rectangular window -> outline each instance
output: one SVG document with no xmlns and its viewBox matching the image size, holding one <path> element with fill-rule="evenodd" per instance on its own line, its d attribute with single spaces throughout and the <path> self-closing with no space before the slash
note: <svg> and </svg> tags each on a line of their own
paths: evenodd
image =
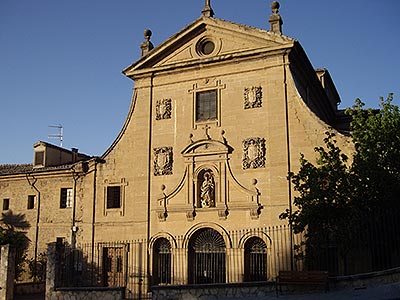
<svg viewBox="0 0 400 300">
<path fill-rule="evenodd" d="M 28 195 L 27 209 L 29 210 L 34 209 L 35 201 L 36 196 L 34 195 Z"/>
<path fill-rule="evenodd" d="M 10 199 L 3 199 L 3 210 L 9 210 Z"/>
<path fill-rule="evenodd" d="M 111 186 L 107 187 L 107 209 L 114 208 L 120 208 L 121 206 L 121 193 L 120 186 Z"/>
<path fill-rule="evenodd" d="M 34 163 L 35 166 L 44 166 L 44 151 L 37 151 L 39 152 L 35 152 Z"/>
<path fill-rule="evenodd" d="M 61 188 L 60 197 L 60 208 L 70 208 L 72 207 L 73 197 L 73 189 L 71 188 Z"/>
<path fill-rule="evenodd" d="M 199 122 L 211 120 L 216 120 L 217 118 L 217 90 L 211 90 L 209 91 L 197 92 L 196 95 L 196 122 Z"/>
</svg>

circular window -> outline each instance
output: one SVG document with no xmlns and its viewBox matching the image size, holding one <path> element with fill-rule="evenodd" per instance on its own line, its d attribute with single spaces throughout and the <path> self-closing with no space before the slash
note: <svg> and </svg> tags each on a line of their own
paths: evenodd
<svg viewBox="0 0 400 300">
<path fill-rule="evenodd" d="M 207 38 L 206 38 L 199 41 L 196 48 L 198 54 L 201 55 L 210 55 L 215 52 L 216 46 L 216 44 L 211 40 Z"/>
<path fill-rule="evenodd" d="M 206 41 L 202 44 L 201 48 L 201 52 L 206 55 L 208 55 L 212 53 L 214 51 L 215 47 L 214 43 L 211 41 Z"/>
</svg>

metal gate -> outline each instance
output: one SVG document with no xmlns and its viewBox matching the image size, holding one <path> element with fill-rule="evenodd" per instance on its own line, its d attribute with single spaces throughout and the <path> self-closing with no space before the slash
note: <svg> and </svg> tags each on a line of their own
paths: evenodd
<svg viewBox="0 0 400 300">
<path fill-rule="evenodd" d="M 189 284 L 199 284 L 222 283 L 226 283 L 226 246 L 223 237 L 216 231 L 210 228 L 206 228 L 200 230 L 194 234 L 189 243 L 189 263 L 188 274 Z"/>
</svg>

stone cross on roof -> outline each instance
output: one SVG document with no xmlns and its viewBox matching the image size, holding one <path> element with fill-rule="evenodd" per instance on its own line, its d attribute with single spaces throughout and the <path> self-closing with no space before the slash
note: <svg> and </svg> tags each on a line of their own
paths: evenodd
<svg viewBox="0 0 400 300">
<path fill-rule="evenodd" d="M 206 0 L 205 2 L 205 6 L 202 11 L 203 16 L 208 17 L 212 17 L 214 16 L 214 12 L 211 7 L 210 0 Z"/>
</svg>

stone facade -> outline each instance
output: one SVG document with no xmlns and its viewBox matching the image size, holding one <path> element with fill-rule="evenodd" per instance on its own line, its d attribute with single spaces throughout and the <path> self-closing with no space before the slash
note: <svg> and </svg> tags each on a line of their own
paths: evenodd
<svg viewBox="0 0 400 300">
<path fill-rule="evenodd" d="M 75 243 L 89 243 L 93 246 L 101 242 L 136 240 L 146 240 L 145 255 L 139 268 L 146 278 L 144 285 L 163 283 L 180 284 L 196 283 L 199 277 L 190 273 L 195 257 L 202 251 L 201 239 L 223 253 L 222 263 L 227 273 L 218 279 L 204 276 L 219 283 L 242 282 L 247 275 L 245 252 L 249 244 L 265 249 L 266 261 L 275 261 L 270 257 L 279 240 L 257 229 L 284 224 L 278 217 L 293 200 L 293 189 L 286 175 L 298 171 L 300 152 L 313 161 L 315 146 L 321 145 L 326 131 L 331 130 L 336 133 L 339 146 L 349 154 L 351 145 L 345 135 L 337 130 L 347 128 L 336 107 L 340 100 L 327 70 L 314 70 L 299 42 L 282 34 L 280 16 L 269 19 L 279 24 L 270 31 L 253 28 L 214 18 L 207 13 L 158 46 L 144 51 L 142 57 L 122 72 L 135 82 L 130 110 L 122 130 L 108 150 L 101 157 L 93 158 L 85 157 L 57 167 L 52 166 L 0 173 L 0 200 L 9 199 L 12 212 L 25 214 L 32 226 L 28 233 L 37 251 L 57 239 Z M 167 268 L 172 273 L 164 278 L 157 272 L 158 256 L 170 258 Z M 264 280 L 273 280 L 281 266 L 266 265 L 261 268 L 265 274 Z M 226 233 L 244 230 L 258 230 L 258 237 L 246 234 L 236 239 Z M 69 191 L 71 198 L 66 207 L 60 209 L 60 198 Z M 25 199 L 30 195 L 36 196 L 34 209 L 27 209 Z M 187 262 L 178 266 L 175 254 Z M 151 35 L 146 31 L 145 39 L 148 43 Z"/>
</svg>

